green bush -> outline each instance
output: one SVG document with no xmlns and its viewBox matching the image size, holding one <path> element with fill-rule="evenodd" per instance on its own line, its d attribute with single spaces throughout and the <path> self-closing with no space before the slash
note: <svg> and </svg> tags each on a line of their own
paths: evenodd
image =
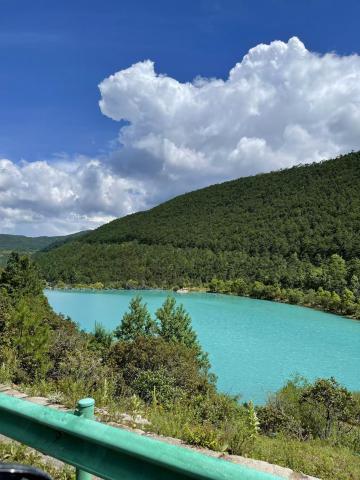
<svg viewBox="0 0 360 480">
<path fill-rule="evenodd" d="M 160 384 L 163 393 L 166 384 L 167 395 L 172 392 L 177 398 L 181 390 L 186 395 L 193 395 L 205 393 L 215 388 L 211 383 L 206 375 L 200 371 L 196 352 L 182 344 L 166 341 L 160 337 L 138 337 L 132 342 L 119 341 L 112 346 L 109 355 L 109 365 L 116 377 L 118 395 L 131 392 L 135 393 L 149 403 L 152 397 L 153 387 Z"/>
<path fill-rule="evenodd" d="M 358 442 L 358 433 L 360 429 L 360 410 L 358 400 L 345 388 L 340 385 L 334 378 L 326 379 L 317 379 L 312 384 L 299 377 L 288 381 L 282 389 L 274 395 L 270 397 L 266 405 L 257 408 L 261 431 L 268 435 L 280 433 L 302 440 L 312 438 L 327 439 L 335 444 L 341 444 L 357 448 Z"/>
<path fill-rule="evenodd" d="M 211 424 L 205 423 L 204 424 L 191 426 L 187 425 L 185 427 L 183 435 L 183 440 L 190 445 L 206 448 L 213 450 L 221 450 L 218 433 Z"/>
<path fill-rule="evenodd" d="M 313 440 L 305 442 L 292 439 L 280 435 L 274 438 L 268 438 L 264 436 L 259 436 L 253 447 L 252 456 L 254 458 L 276 464 L 293 469 L 296 472 L 300 472 L 320 478 L 323 480 L 358 480 L 360 477 L 360 458 L 347 448 L 343 447 L 335 447 L 327 444 L 320 440 Z"/>
</svg>

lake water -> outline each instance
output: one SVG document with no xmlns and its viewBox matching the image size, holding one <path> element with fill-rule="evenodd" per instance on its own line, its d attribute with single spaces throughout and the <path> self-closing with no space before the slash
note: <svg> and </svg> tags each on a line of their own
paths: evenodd
<svg viewBox="0 0 360 480">
<path fill-rule="evenodd" d="M 193 326 L 204 349 L 209 352 L 213 371 L 218 377 L 218 388 L 231 394 L 241 394 L 243 400 L 251 399 L 256 403 L 263 403 L 269 393 L 277 390 L 292 374 L 301 374 L 310 379 L 333 376 L 350 389 L 360 390 L 360 322 L 310 309 L 248 298 L 198 293 L 175 294 L 177 301 L 183 303 L 193 320 Z M 79 292 L 48 290 L 46 294 L 50 303 L 56 312 L 68 315 L 85 330 L 92 331 L 96 322 L 102 323 L 108 330 L 114 329 L 120 322 L 122 316 L 127 309 L 130 300 L 137 292 L 143 297 L 152 313 L 159 308 L 169 292 L 159 291 L 125 291 Z"/>
</svg>

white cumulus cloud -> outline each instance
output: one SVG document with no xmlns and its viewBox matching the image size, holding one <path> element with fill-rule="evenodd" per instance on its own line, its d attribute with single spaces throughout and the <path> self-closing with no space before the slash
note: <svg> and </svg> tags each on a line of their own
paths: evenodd
<svg viewBox="0 0 360 480">
<path fill-rule="evenodd" d="M 294 36 L 286 43 L 277 40 L 268 45 L 261 44 L 250 50 L 244 58 L 232 68 L 226 80 L 197 78 L 191 83 L 182 83 L 171 77 L 156 73 L 153 62 L 147 60 L 115 73 L 100 84 L 101 99 L 100 106 L 102 113 L 115 120 L 125 120 L 130 123 L 121 129 L 119 139 L 124 148 L 123 155 L 118 157 L 120 164 L 127 150 L 136 150 L 139 157 L 144 156 L 144 162 L 154 161 L 154 174 L 162 174 L 160 179 L 179 182 L 176 190 L 183 190 L 221 180 L 323 159 L 360 147 L 360 57 L 356 55 L 342 57 L 332 53 L 321 55 L 308 51 L 300 40 Z"/>
<path fill-rule="evenodd" d="M 145 192 L 140 183 L 113 174 L 109 168 L 96 159 L 91 159 L 84 157 L 60 159 L 51 163 L 44 161 L 16 164 L 7 159 L 0 159 L 0 215 L 1 233 L 18 233 L 30 235 L 58 235 L 96 227 L 100 224 L 110 221 L 115 217 L 124 215 L 144 207 L 144 196 Z"/>
<path fill-rule="evenodd" d="M 287 42 L 275 41 L 268 45 L 261 44 L 253 48 L 230 71 L 226 79 L 209 79 L 198 76 L 191 82 L 183 83 L 167 75 L 157 73 L 153 62 L 149 60 L 137 63 L 106 78 L 99 86 L 101 95 L 100 106 L 102 113 L 115 121 L 121 121 L 118 142 L 111 153 L 98 158 L 76 157 L 57 158 L 39 162 L 18 164 L 6 159 L 0 160 L 0 217 L 1 231 L 34 234 L 57 234 L 95 227 L 115 217 L 152 206 L 177 194 L 224 180 L 329 158 L 348 151 L 360 149 L 360 59 L 359 55 L 341 56 L 331 53 L 321 55 L 307 50 L 301 41 L 294 37 Z"/>
</svg>

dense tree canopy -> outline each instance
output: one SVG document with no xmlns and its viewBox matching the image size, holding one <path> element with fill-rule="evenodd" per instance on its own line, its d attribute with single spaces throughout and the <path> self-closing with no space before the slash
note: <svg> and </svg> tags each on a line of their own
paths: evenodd
<svg viewBox="0 0 360 480">
<path fill-rule="evenodd" d="M 21 235 L 0 234 L 0 267 L 6 265 L 7 261 L 10 256 L 11 252 L 15 252 L 28 255 L 40 250 L 45 249 L 51 245 L 59 245 L 64 243 L 70 239 L 80 236 L 86 232 L 79 232 L 75 234 L 64 236 L 55 236 L 51 237 L 47 236 L 33 237 L 28 237 Z"/>
<path fill-rule="evenodd" d="M 101 285 L 114 288 L 204 286 L 215 292 L 232 293 L 306 304 L 337 312 L 360 317 L 360 179 L 360 151 L 324 162 L 241 179 L 213 186 L 177 197 L 155 208 L 116 220 L 65 244 L 36 255 L 36 260 L 50 283 L 81 285 Z"/>
<path fill-rule="evenodd" d="M 28 256 L 22 256 L 14 251 L 10 256 L 6 266 L 0 276 L 0 284 L 3 289 L 5 289 L 9 296 L 15 299 L 26 296 L 38 296 L 41 294 L 44 287 L 44 283 L 40 278 L 37 268 L 30 260 Z"/>
<path fill-rule="evenodd" d="M 21 383 L 33 383 L 39 381 L 70 392 L 80 388 L 88 394 L 95 394 L 99 391 L 111 391 L 114 397 L 136 395 L 146 402 L 151 402 L 155 393 L 158 402 L 167 405 L 176 399 L 185 399 L 197 394 L 204 395 L 210 392 L 216 396 L 214 376 L 209 373 L 209 364 L 191 326 L 191 319 L 182 306 L 177 306 L 172 298 L 167 299 L 157 313 L 156 318 L 152 318 L 140 296 L 134 297 L 115 332 L 108 332 L 98 323 L 93 333 L 89 334 L 79 330 L 71 320 L 55 314 L 49 305 L 43 292 L 43 284 L 37 268 L 28 257 L 13 253 L 0 277 L 0 380 Z"/>
<path fill-rule="evenodd" d="M 331 255 L 336 254 L 347 263 L 360 257 L 360 153 L 352 153 L 334 160 L 241 179 L 213 186 L 177 197 L 148 211 L 138 213 L 116 220 L 59 247 L 38 256 L 38 261 L 49 281 L 61 280 L 72 283 L 101 281 L 105 283 L 134 281 L 139 284 L 153 285 L 209 282 L 214 277 L 229 279 L 241 277 L 272 283 L 280 282 L 288 287 L 301 287 L 305 277 L 316 285 L 317 277 L 316 267 L 324 266 Z M 342 286 L 343 278 L 330 278 L 337 265 L 329 265 L 323 273 L 327 279 L 323 285 L 325 289 L 335 290 Z"/>
</svg>

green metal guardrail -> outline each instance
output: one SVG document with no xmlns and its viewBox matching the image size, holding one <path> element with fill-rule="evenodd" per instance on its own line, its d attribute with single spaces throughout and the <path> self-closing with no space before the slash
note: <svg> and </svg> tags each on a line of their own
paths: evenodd
<svg viewBox="0 0 360 480">
<path fill-rule="evenodd" d="M 80 401 L 75 415 L 45 407 L 0 393 L 0 433 L 71 465 L 78 469 L 78 478 L 89 478 L 88 474 L 92 474 L 107 480 L 178 480 L 182 479 L 217 480 L 281 480 L 279 477 L 204 455 L 188 449 L 175 446 L 120 429 L 112 427 L 85 417 L 91 415 L 91 402 L 87 399 Z"/>
</svg>

